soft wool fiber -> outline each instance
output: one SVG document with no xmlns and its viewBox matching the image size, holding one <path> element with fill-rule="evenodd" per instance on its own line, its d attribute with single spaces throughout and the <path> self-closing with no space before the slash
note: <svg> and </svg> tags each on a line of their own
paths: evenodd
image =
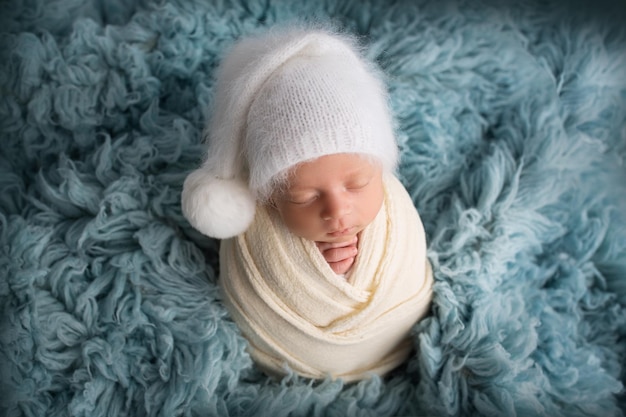
<svg viewBox="0 0 626 417">
<path fill-rule="evenodd" d="M 600 417 L 625 415 L 623 385 L 626 380 L 626 168 L 626 76 L 626 29 L 623 4 L 598 1 L 501 1 L 273 0 L 269 1 L 9 0 L 0 5 L 0 302 L 0 416 L 339 416 L 529 416 Z M 415 352 L 393 374 L 348 385 L 338 380 L 315 383 L 291 375 L 278 383 L 258 372 L 246 350 L 247 343 L 226 311 L 218 286 L 218 242 L 195 232 L 182 215 L 180 201 L 183 180 L 202 161 L 204 112 L 215 99 L 215 69 L 238 38 L 307 16 L 319 22 L 331 21 L 361 38 L 365 55 L 379 64 L 386 76 L 401 154 L 399 174 L 423 220 L 434 277 L 432 314 L 413 329 Z"/>
<path fill-rule="evenodd" d="M 281 375 L 289 368 L 309 378 L 341 378 L 347 382 L 384 374 L 400 365 L 412 350 L 409 335 L 411 328 L 429 312 L 432 295 L 432 271 L 426 256 L 426 242 L 422 224 L 405 189 L 393 175 L 387 175 L 384 182 L 385 194 L 384 204 L 375 220 L 361 233 L 359 255 L 348 276 L 344 278 L 334 273 L 313 242 L 294 236 L 284 225 L 275 211 L 260 206 L 254 222 L 245 234 L 222 242 L 220 257 L 222 270 L 221 279 L 226 301 L 235 320 L 249 340 L 252 355 L 263 369 L 274 375 Z"/>
</svg>

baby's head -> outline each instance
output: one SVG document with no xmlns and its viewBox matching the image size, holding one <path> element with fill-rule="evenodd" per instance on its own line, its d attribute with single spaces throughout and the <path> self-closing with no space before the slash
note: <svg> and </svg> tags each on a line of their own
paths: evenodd
<svg viewBox="0 0 626 417">
<path fill-rule="evenodd" d="M 274 206 L 289 229 L 298 236 L 317 241 L 341 241 L 355 235 L 372 221 L 380 209 L 383 197 L 382 174 L 395 170 L 398 155 L 384 86 L 375 69 L 361 57 L 352 39 L 323 31 L 289 30 L 246 39 L 238 43 L 222 64 L 218 73 L 214 110 L 207 132 L 209 143 L 207 157 L 202 167 L 189 175 L 183 189 L 183 212 L 193 226 L 208 236 L 221 238 L 232 237 L 246 230 L 253 219 L 257 202 Z"/>
</svg>

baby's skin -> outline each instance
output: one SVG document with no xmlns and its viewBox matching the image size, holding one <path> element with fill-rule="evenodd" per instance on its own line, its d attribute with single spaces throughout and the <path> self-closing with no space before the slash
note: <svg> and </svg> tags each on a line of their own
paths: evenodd
<svg viewBox="0 0 626 417">
<path fill-rule="evenodd" d="M 344 274 L 348 272 L 353 264 L 358 253 L 358 235 L 352 238 L 352 240 L 345 242 L 332 243 L 324 242 L 316 242 L 317 247 L 321 252 L 325 259 L 329 264 L 332 270 L 337 274 Z"/>
<path fill-rule="evenodd" d="M 356 154 L 341 153 L 328 155 L 297 165 L 293 172 L 287 189 L 272 195 L 272 203 L 290 231 L 300 237 L 314 241 L 333 271 L 338 274 L 346 274 L 354 263 L 358 253 L 359 233 L 372 222 L 381 209 L 384 196 L 382 174 L 382 170 L 376 163 Z"/>
</svg>

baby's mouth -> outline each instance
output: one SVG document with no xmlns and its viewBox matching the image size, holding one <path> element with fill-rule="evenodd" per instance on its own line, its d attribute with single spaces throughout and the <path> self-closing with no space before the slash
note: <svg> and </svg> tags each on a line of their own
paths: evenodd
<svg viewBox="0 0 626 417">
<path fill-rule="evenodd" d="M 334 237 L 340 237 L 348 235 L 354 230 L 354 227 L 350 227 L 348 228 L 342 229 L 328 233 L 329 236 Z"/>
</svg>

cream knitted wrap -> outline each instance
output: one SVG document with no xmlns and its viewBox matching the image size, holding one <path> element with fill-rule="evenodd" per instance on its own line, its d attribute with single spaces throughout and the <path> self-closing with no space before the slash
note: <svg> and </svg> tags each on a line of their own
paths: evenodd
<svg viewBox="0 0 626 417">
<path fill-rule="evenodd" d="M 432 293 L 432 272 L 426 256 L 426 242 L 421 220 L 402 184 L 391 174 L 384 178 L 385 196 L 383 206 L 374 221 L 361 233 L 358 256 L 349 273 L 345 278 L 334 273 L 313 242 L 295 236 L 288 231 L 274 210 L 259 207 L 254 222 L 244 234 L 222 241 L 220 253 L 222 287 L 226 304 L 234 320 L 249 342 L 251 356 L 268 374 L 285 374 L 285 365 L 305 377 L 322 378 L 329 376 L 350 381 L 361 379 L 372 373 L 382 375 L 404 361 L 412 348 L 410 333 L 412 326 L 428 312 Z"/>
</svg>

